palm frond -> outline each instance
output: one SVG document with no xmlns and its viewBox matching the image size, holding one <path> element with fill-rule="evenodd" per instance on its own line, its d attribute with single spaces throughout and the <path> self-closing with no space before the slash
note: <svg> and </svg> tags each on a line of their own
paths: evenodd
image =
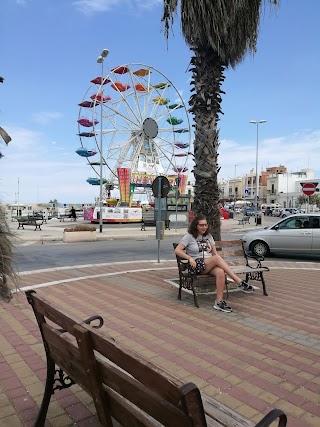
<svg viewBox="0 0 320 427">
<path fill-rule="evenodd" d="M 233 67 L 242 60 L 246 52 L 250 52 L 255 53 L 262 5 L 269 3 L 275 5 L 279 5 L 279 0 L 198 0 L 180 0 L 180 8 L 182 32 L 187 43 L 191 48 L 196 47 L 200 47 L 214 50 L 224 62 Z M 178 0 L 164 0 L 164 11 L 162 19 L 165 26 L 165 33 L 168 38 L 169 30 L 174 21 L 174 16 L 177 12 L 178 4 Z"/>
</svg>

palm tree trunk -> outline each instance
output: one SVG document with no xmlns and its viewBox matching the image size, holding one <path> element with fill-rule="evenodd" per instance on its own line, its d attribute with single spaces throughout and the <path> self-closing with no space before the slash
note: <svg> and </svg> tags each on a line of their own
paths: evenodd
<svg viewBox="0 0 320 427">
<path fill-rule="evenodd" d="M 16 275 L 13 268 L 13 256 L 12 251 L 13 245 L 11 239 L 11 234 L 8 226 L 5 220 L 3 209 L 2 210 L 0 206 L 0 301 L 6 302 L 10 302 L 12 295 L 12 291 L 11 287 L 8 282 L 8 278 L 12 279 L 13 284 L 16 286 Z"/>
<path fill-rule="evenodd" d="M 206 215 L 213 230 L 213 237 L 217 240 L 221 240 L 221 234 L 220 213 L 218 205 L 220 197 L 218 185 L 218 173 L 220 169 L 218 165 L 219 131 L 217 125 L 219 118 L 218 114 L 223 114 L 220 108 L 221 100 L 220 94 L 224 93 L 220 87 L 224 79 L 224 71 L 226 67 L 217 54 L 212 49 L 197 47 L 193 47 L 194 55 L 191 61 L 192 66 L 191 70 L 193 74 L 191 83 L 194 93 L 189 100 L 190 110 L 194 115 L 195 127 L 194 158 L 195 164 L 193 172 L 195 177 L 195 187 L 194 210 L 195 214 L 202 214 Z"/>
</svg>

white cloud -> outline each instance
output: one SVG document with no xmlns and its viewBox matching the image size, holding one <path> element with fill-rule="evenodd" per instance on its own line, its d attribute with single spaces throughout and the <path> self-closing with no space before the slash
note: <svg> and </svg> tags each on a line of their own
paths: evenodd
<svg viewBox="0 0 320 427">
<path fill-rule="evenodd" d="M 162 4 L 162 0 L 77 0 L 73 2 L 74 7 L 85 15 L 93 15 L 97 13 L 106 12 L 113 9 L 117 7 L 131 8 L 150 9 Z"/>
<path fill-rule="evenodd" d="M 320 176 L 320 130 L 313 131 L 305 130 L 300 131 L 287 136 L 265 139 L 259 139 L 258 150 L 258 169 L 259 171 L 268 167 L 277 166 L 281 164 L 287 167 L 288 172 L 293 172 L 307 168 L 315 169 L 315 176 Z M 256 144 L 250 144 L 242 145 L 235 141 L 222 140 L 220 145 L 219 154 L 219 163 L 221 170 L 219 174 L 219 179 L 232 179 L 235 175 L 242 176 L 249 174 L 251 169 L 255 170 L 256 160 Z"/>
<path fill-rule="evenodd" d="M 82 13 L 86 15 L 92 15 L 96 13 L 105 12 L 113 8 L 118 5 L 121 1 L 122 0 L 78 0 L 73 2 L 73 4 L 76 8 L 78 10 Z"/>
<path fill-rule="evenodd" d="M 58 112 L 37 112 L 39 113 L 35 113 L 32 115 L 33 121 L 41 125 L 46 125 L 49 123 L 62 117 L 62 114 Z"/>
</svg>

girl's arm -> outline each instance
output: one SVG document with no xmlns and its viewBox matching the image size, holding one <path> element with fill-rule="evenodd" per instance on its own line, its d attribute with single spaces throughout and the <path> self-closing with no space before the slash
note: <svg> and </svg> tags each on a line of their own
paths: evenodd
<svg viewBox="0 0 320 427">
<path fill-rule="evenodd" d="M 176 255 L 178 255 L 181 259 L 185 259 L 188 260 L 191 266 L 192 267 L 194 268 L 196 264 L 195 260 L 189 255 L 184 251 L 185 247 L 182 243 L 179 243 L 175 250 Z"/>
</svg>

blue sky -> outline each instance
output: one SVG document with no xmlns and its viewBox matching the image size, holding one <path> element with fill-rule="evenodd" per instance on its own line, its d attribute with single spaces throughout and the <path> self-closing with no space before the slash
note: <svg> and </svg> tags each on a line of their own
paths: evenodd
<svg viewBox="0 0 320 427">
<path fill-rule="evenodd" d="M 0 125 L 13 137 L 8 146 L 0 141 L 0 150 L 5 156 L 0 161 L 0 199 L 5 203 L 15 202 L 19 179 L 19 202 L 46 202 L 54 198 L 63 203 L 92 203 L 99 192 L 99 187 L 89 185 L 86 180 L 92 173 L 84 159 L 74 152 L 80 146 L 77 123 L 79 111 L 78 103 L 82 101 L 92 79 L 100 74 L 100 65 L 95 61 L 103 48 L 108 48 L 110 52 L 104 64 L 106 72 L 116 66 L 135 62 L 149 65 L 159 70 L 173 82 L 187 104 L 189 93 L 190 74 L 187 70 L 191 54 L 182 37 L 178 20 L 167 45 L 161 25 L 162 0 L 2 0 L 2 21 L 0 31 L 1 75 L 6 79 L 0 86 Z M 290 172 L 309 167 L 315 169 L 315 176 L 320 177 L 320 107 L 319 88 L 320 62 L 318 18 L 320 14 L 320 1 L 282 0 L 279 12 L 272 12 L 267 8 L 262 20 L 256 56 L 248 56 L 235 70 L 228 70 L 223 88 L 226 92 L 222 104 L 223 115 L 220 121 L 220 178 L 233 178 L 235 174 L 244 175 L 255 167 L 256 128 L 249 120 L 268 120 L 259 129 L 259 169 L 284 163 Z"/>
</svg>

